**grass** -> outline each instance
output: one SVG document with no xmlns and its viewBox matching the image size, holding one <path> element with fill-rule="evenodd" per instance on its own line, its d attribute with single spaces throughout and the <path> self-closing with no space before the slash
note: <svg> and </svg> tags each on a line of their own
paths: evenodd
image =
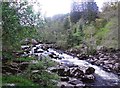
<svg viewBox="0 0 120 88">
<path fill-rule="evenodd" d="M 21 61 L 28 62 L 32 60 L 35 60 L 35 58 L 31 57 L 19 57 L 21 58 L 17 58 L 14 60 Z"/>
<path fill-rule="evenodd" d="M 12 76 L 4 76 L 2 77 L 3 85 L 7 83 L 13 83 L 17 86 L 38 86 L 38 85 L 34 83 L 30 80 L 27 79 L 27 78 L 20 76 L 16 76 L 10 75 Z"/>
</svg>

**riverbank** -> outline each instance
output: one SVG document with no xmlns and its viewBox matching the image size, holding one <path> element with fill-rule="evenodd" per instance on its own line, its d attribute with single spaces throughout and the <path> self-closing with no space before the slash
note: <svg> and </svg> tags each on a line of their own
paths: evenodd
<svg viewBox="0 0 120 88">
<path fill-rule="evenodd" d="M 43 57 L 43 61 L 42 59 L 41 61 L 34 57 L 22 56 L 17 56 L 16 59 L 10 60 L 3 60 L 2 63 L 2 86 L 5 87 L 11 87 L 28 88 L 32 87 L 33 88 L 56 88 L 57 83 L 56 83 L 58 79 L 59 81 L 59 76 L 57 74 L 51 73 L 53 74 L 49 73 L 46 69 L 49 67 L 58 65 L 57 64 L 57 63 L 49 59 L 49 57 Z"/>
</svg>

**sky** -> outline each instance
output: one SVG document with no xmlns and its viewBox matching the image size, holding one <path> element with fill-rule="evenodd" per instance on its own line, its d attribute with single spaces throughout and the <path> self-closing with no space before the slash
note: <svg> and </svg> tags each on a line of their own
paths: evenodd
<svg viewBox="0 0 120 88">
<path fill-rule="evenodd" d="M 72 0 L 37 0 L 40 2 L 42 10 L 43 15 L 45 15 L 47 17 L 52 17 L 54 15 L 59 14 L 63 14 L 71 12 L 70 11 L 71 4 Z M 95 1 L 97 4 L 99 8 L 99 10 L 101 10 L 103 3 L 103 2 L 107 2 L 111 0 L 96 0 Z M 36 6 L 38 5 L 34 5 L 34 10 L 37 11 L 38 11 L 39 7 Z M 115 0 L 112 0 L 113 1 Z"/>
</svg>

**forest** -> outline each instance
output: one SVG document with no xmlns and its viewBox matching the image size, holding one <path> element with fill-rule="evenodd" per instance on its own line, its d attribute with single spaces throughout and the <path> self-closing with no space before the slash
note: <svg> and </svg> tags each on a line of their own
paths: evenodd
<svg viewBox="0 0 120 88">
<path fill-rule="evenodd" d="M 99 88 L 103 88 L 104 84 L 108 86 L 107 88 L 116 88 L 120 87 L 120 60 L 119 23 L 118 17 L 119 15 L 119 7 L 120 1 L 110 2 L 106 2 L 103 4 L 102 11 L 99 11 L 99 8 L 94 0 L 89 0 L 85 2 L 81 2 L 73 1 L 71 5 L 71 9 L 70 13 L 64 14 L 58 14 L 51 17 L 45 17 L 41 11 L 35 12 L 33 9 L 33 3 L 40 7 L 40 2 L 30 2 L 26 0 L 22 0 L 21 2 L 1 2 L 0 15 L 1 13 L 0 28 L 1 26 L 0 41 L 1 49 L 0 53 L 1 59 L 0 63 L 1 70 L 0 83 L 2 87 L 19 87 L 24 88 L 25 87 L 43 88 L 92 88 L 91 85 L 96 86 L 93 88 L 98 88 L 96 85 L 102 85 Z M 116 82 L 112 82 L 115 78 Z M 113 87 L 109 87 L 110 83 Z M 88 65 L 84 64 L 88 62 Z M 103 73 L 105 76 L 102 75 L 102 71 Z M 100 75 L 99 70 L 101 73 Z"/>
</svg>

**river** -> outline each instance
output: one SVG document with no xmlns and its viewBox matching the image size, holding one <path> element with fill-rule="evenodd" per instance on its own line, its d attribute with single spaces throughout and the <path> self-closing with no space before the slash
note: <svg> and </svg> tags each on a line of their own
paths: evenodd
<svg viewBox="0 0 120 88">
<path fill-rule="evenodd" d="M 60 59 L 56 59 L 52 58 L 52 60 L 57 61 L 55 62 L 63 63 L 67 65 L 68 64 L 72 64 L 70 63 L 81 66 L 82 67 L 93 67 L 95 69 L 95 73 L 94 75 L 96 79 L 95 78 L 95 82 L 91 83 L 85 83 L 86 85 L 93 86 L 92 88 L 99 88 L 101 86 L 105 86 L 101 88 L 110 88 L 107 86 L 112 86 L 111 88 L 114 86 L 116 88 L 119 86 L 120 86 L 120 80 L 119 76 L 111 72 L 107 72 L 102 69 L 101 67 L 94 65 L 93 65 L 90 63 L 84 60 L 80 60 L 76 57 L 74 57 L 65 53 L 61 51 L 49 48 L 46 52 L 45 50 L 41 53 L 40 54 L 44 56 L 48 56 L 51 52 L 60 57 L 62 58 Z M 37 54 L 39 54 L 38 52 Z"/>
</svg>

